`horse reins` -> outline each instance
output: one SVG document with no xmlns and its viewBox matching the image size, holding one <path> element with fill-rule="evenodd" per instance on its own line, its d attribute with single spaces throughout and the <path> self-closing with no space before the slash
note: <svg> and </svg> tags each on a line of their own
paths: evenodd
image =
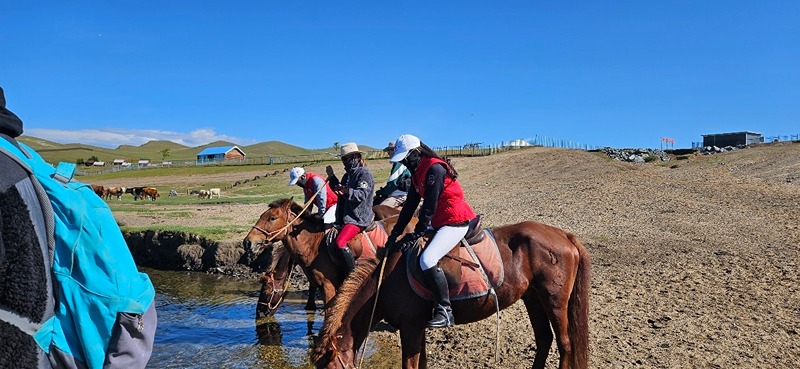
<svg viewBox="0 0 800 369">
<path fill-rule="evenodd" d="M 275 283 L 274 272 L 269 273 L 271 281 L 272 291 L 269 298 L 266 303 L 259 301 L 258 302 L 259 305 L 266 305 L 269 311 L 272 311 L 277 309 L 283 301 L 288 288 L 276 289 Z M 294 270 L 294 265 L 289 269 L 289 273 L 286 279 L 286 283 L 290 283 L 292 274 Z M 272 300 L 276 293 L 276 292 L 280 293 L 279 299 L 274 306 L 271 303 Z"/>
<path fill-rule="evenodd" d="M 294 215 L 294 217 L 291 221 L 287 221 L 287 224 L 277 231 L 267 231 L 262 228 L 255 225 L 251 228 L 261 232 L 268 238 L 263 242 L 271 243 L 277 235 L 291 227 L 296 220 L 300 218 L 300 216 L 288 210 L 287 218 Z M 274 306 L 271 303 L 273 297 L 278 289 L 275 288 L 274 277 L 274 271 L 270 273 L 271 278 L 272 290 L 269 300 L 265 303 L 259 301 L 258 304 L 262 305 L 266 305 L 270 312 L 278 308 L 283 301 L 288 288 L 284 288 L 280 289 L 280 295 L 279 299 Z M 299 214 L 304 213 L 311 204 L 321 190 L 322 191 L 327 186 L 328 180 L 326 179 L 323 184 L 304 205 Z M 294 269 L 294 265 L 292 265 L 285 283 L 291 283 L 291 279 Z"/>
<path fill-rule="evenodd" d="M 368 342 L 369 336 L 369 331 L 372 325 L 378 301 L 379 294 L 384 274 L 385 269 L 386 261 L 390 255 L 388 254 L 388 250 L 385 249 L 386 255 L 385 253 L 384 257 L 381 262 L 380 272 L 376 290 L 375 298 L 372 309 L 368 325 L 368 329 L 363 344 L 361 345 L 362 349 L 362 353 L 359 362 L 358 368 L 362 367 L 365 356 L 366 350 L 366 346 Z"/>
<path fill-rule="evenodd" d="M 335 354 L 336 357 L 341 365 L 344 369 L 348 369 L 350 368 L 344 361 L 341 357 L 340 351 L 336 346 L 334 342 L 335 341 L 331 341 L 330 344 L 334 350 Z M 341 335 L 336 337 L 337 339 L 342 337 Z"/>
<path fill-rule="evenodd" d="M 263 233 L 263 234 L 269 238 L 264 242 L 272 242 L 277 235 L 291 227 L 296 220 L 300 218 L 299 215 L 296 215 L 289 211 L 287 216 L 295 215 L 294 219 L 288 221 L 286 225 L 279 229 L 275 231 L 267 231 L 255 225 L 250 229 L 255 229 Z M 313 201 L 322 190 L 324 189 L 328 182 L 328 180 L 326 179 L 320 189 L 315 192 L 304 205 L 302 209 L 299 213 L 300 214 L 304 213 L 313 202 Z"/>
</svg>

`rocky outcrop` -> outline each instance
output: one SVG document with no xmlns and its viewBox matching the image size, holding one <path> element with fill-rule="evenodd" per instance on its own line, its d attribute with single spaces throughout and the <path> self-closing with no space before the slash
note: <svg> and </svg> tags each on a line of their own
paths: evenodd
<svg viewBox="0 0 800 369">
<path fill-rule="evenodd" d="M 123 235 L 136 263 L 143 266 L 165 270 L 182 270 L 201 271 L 239 276 L 252 273 L 254 271 L 263 270 L 264 265 L 269 265 L 268 261 L 269 255 L 260 255 L 256 258 L 247 255 L 241 243 L 233 241 L 215 241 L 184 232 L 147 230 L 145 231 L 124 231 Z"/>
<path fill-rule="evenodd" d="M 701 149 L 700 153 L 704 155 L 734 151 L 740 149 L 748 148 L 744 145 L 740 145 L 738 146 L 728 146 L 724 147 L 710 146 L 706 146 Z"/>
<path fill-rule="evenodd" d="M 649 162 L 658 160 L 664 162 L 670 160 L 670 156 L 662 150 L 650 149 L 619 149 L 608 147 L 606 147 L 600 150 L 611 158 L 616 160 L 628 162 L 641 163 Z"/>
</svg>

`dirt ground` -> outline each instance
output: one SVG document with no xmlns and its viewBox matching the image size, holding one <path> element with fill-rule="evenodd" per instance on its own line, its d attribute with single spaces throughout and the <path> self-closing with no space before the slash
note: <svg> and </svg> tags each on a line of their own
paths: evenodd
<svg viewBox="0 0 800 369">
<path fill-rule="evenodd" d="M 793 368 L 800 367 L 800 295 L 797 257 L 800 243 L 800 142 L 757 146 L 733 152 L 672 161 L 665 164 L 631 164 L 612 161 L 601 154 L 559 149 L 535 148 L 486 157 L 454 159 L 468 201 L 478 213 L 484 214 L 484 226 L 496 226 L 528 220 L 543 222 L 573 232 L 586 244 L 592 259 L 592 285 L 590 299 L 590 366 L 594 368 Z M 535 340 L 522 302 L 501 312 L 501 335 L 499 364 L 495 364 L 495 319 L 427 333 L 430 368 L 531 367 Z M 237 218 L 254 220 L 263 209 L 263 205 L 209 205 L 186 207 L 193 212 L 192 222 L 226 214 L 237 214 Z M 136 214 L 124 214 L 126 224 L 187 221 L 178 219 L 138 219 Z M 553 347 L 547 368 L 557 368 L 557 353 Z M 393 340 L 395 333 L 379 332 L 376 337 Z"/>
</svg>

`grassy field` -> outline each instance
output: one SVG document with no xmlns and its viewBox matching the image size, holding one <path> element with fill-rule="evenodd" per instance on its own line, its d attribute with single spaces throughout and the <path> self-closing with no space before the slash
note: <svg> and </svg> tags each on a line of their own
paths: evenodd
<svg viewBox="0 0 800 369">
<path fill-rule="evenodd" d="M 111 173 L 77 177 L 80 182 L 97 183 L 109 186 L 150 186 L 158 189 L 160 196 L 156 201 L 134 201 L 130 194 L 125 194 L 119 202 L 115 197 L 106 201 L 117 219 L 130 217 L 143 218 L 167 218 L 175 220 L 169 224 L 155 224 L 144 226 L 122 226 L 123 230 L 132 231 L 149 230 L 176 231 L 191 233 L 214 240 L 234 239 L 239 237 L 250 227 L 241 225 L 253 224 L 257 218 L 246 217 L 240 214 L 227 214 L 215 215 L 205 219 L 214 221 L 215 225 L 201 224 L 181 223 L 180 219 L 188 219 L 198 206 L 220 208 L 233 204 L 267 204 L 275 199 L 292 197 L 299 202 L 303 202 L 303 193 L 301 187 L 288 185 L 288 173 L 283 171 L 287 166 L 240 166 L 161 168 Z M 371 160 L 368 165 L 375 178 L 376 190 L 382 186 L 389 174 L 389 163 L 385 160 Z M 194 195 L 187 195 L 187 190 L 216 188 L 223 188 L 221 198 L 201 199 Z M 324 173 L 324 166 L 330 163 L 341 177 L 342 171 L 340 163 L 331 162 L 308 168 L 317 173 Z M 180 195 L 171 197 L 167 195 L 171 189 L 175 189 Z M 267 173 L 272 174 L 275 170 L 279 171 L 278 175 L 263 177 Z M 242 182 L 239 186 L 229 187 L 236 181 Z M 255 174 L 262 177 L 254 180 Z"/>
</svg>

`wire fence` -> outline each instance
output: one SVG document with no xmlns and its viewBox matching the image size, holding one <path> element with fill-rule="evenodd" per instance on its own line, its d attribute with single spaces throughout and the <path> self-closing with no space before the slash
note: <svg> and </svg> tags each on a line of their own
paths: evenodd
<svg viewBox="0 0 800 369">
<path fill-rule="evenodd" d="M 89 171 L 78 169 L 76 175 L 93 175 L 134 170 L 144 170 L 157 168 L 227 166 L 266 165 L 305 164 L 313 164 L 326 161 L 338 161 L 339 159 L 335 152 L 320 152 L 315 154 L 297 155 L 276 155 L 252 157 L 247 157 L 243 159 L 231 159 L 218 161 L 196 160 L 176 160 L 159 163 L 137 164 L 131 163 L 127 165 L 108 165 L 102 169 Z M 532 138 L 509 141 L 498 144 L 485 144 L 477 142 L 458 146 L 444 146 L 430 147 L 441 156 L 459 157 L 484 156 L 492 155 L 502 152 L 536 146 L 567 148 L 568 149 L 593 150 L 600 147 L 587 145 L 568 140 L 559 139 L 545 136 L 536 136 Z M 388 154 L 381 150 L 372 150 L 364 152 L 367 160 L 388 159 Z"/>
<path fill-rule="evenodd" d="M 790 134 L 786 135 L 782 135 L 764 136 L 765 142 L 791 141 L 795 141 L 800 140 L 800 134 Z"/>
</svg>

